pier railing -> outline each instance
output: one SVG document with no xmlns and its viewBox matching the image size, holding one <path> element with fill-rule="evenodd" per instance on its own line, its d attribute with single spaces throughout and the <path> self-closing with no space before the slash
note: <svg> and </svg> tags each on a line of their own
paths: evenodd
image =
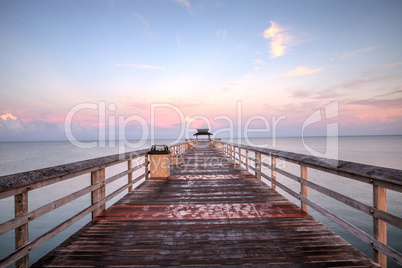
<svg viewBox="0 0 402 268">
<path fill-rule="evenodd" d="M 373 248 L 374 260 L 383 267 L 387 267 L 387 256 L 402 266 L 402 254 L 396 250 L 387 245 L 387 224 L 390 224 L 402 230 L 402 218 L 387 212 L 387 190 L 396 191 L 399 195 L 402 191 L 402 170 L 386 168 L 338 160 L 334 160 L 307 155 L 250 146 L 233 144 L 215 141 L 214 146 L 221 150 L 234 161 L 249 170 L 254 171 L 257 178 L 264 178 L 270 182 L 274 190 L 278 187 L 301 202 L 301 209 L 305 211 L 310 207 L 336 223 Z M 367 193 L 373 197 L 373 205 L 368 205 L 362 202 L 308 180 L 308 169 L 314 169 L 372 185 L 372 191 Z M 308 189 L 313 189 L 318 192 L 345 204 L 350 207 L 371 216 L 373 221 L 373 236 L 367 233 L 333 213 L 325 209 L 319 204 L 308 199 Z M 277 166 L 277 161 L 294 163 L 300 167 L 300 175 L 295 175 Z M 286 185 L 277 180 L 277 173 L 300 184 L 300 192 L 296 192 Z M 265 173 L 261 167 L 269 168 L 270 172 Z"/>
<path fill-rule="evenodd" d="M 29 253 L 47 241 L 60 233 L 87 215 L 91 213 L 93 219 L 105 210 L 107 202 L 126 190 L 129 192 L 133 190 L 133 185 L 143 179 L 147 179 L 149 175 L 148 149 L 136 151 L 77 162 L 69 164 L 52 167 L 0 177 L 0 200 L 6 198 L 14 196 L 14 218 L 0 224 L 0 236 L 14 230 L 15 242 L 15 251 L 0 260 L 0 267 L 6 267 L 14 263 L 16 267 L 29 267 Z M 29 230 L 28 226 L 30 222 L 87 194 L 91 194 L 91 205 L 83 209 L 79 212 L 33 240 L 29 241 Z M 90 186 L 84 186 L 77 191 L 60 198 L 31 211 L 28 210 L 28 200 L 29 192 L 50 185 L 75 178 L 85 174 L 90 174 L 91 182 Z M 171 152 L 177 154 L 182 154 L 191 147 L 194 141 L 186 141 L 186 142 L 169 147 Z M 105 175 L 105 169 L 125 162 L 127 163 L 127 168 L 119 173 L 108 178 Z M 106 186 L 111 183 L 126 176 L 128 181 L 121 187 L 106 196 Z M 141 173 L 137 177 L 133 178 L 133 174 Z"/>
<path fill-rule="evenodd" d="M 384 267 L 386 266 L 387 256 L 402 265 L 402 254 L 396 250 L 387 245 L 387 223 L 402 229 L 402 218 L 387 212 L 387 190 L 392 190 L 400 194 L 402 190 L 402 171 L 398 170 L 343 161 L 333 160 L 306 155 L 243 145 L 230 144 L 216 140 L 209 143 L 222 151 L 233 160 L 250 172 L 254 172 L 257 178 L 264 178 L 271 182 L 273 189 L 279 188 L 301 201 L 301 207 L 305 212 L 310 207 L 324 215 L 372 247 L 374 251 L 374 260 Z M 13 263 L 18 267 L 28 267 L 29 262 L 28 258 L 29 253 L 85 216 L 91 213 L 93 218 L 104 211 L 107 202 L 126 190 L 132 191 L 134 185 L 142 179 L 148 178 L 149 173 L 148 149 L 104 157 L 22 173 L 9 175 L 0 177 L 0 199 L 14 197 L 15 216 L 10 220 L 0 224 L 0 236 L 14 230 L 15 242 L 15 251 L 0 260 L 0 267 L 5 267 Z M 366 194 L 373 196 L 373 203 L 370 205 L 347 196 L 343 193 L 332 190 L 318 184 L 309 179 L 308 174 L 310 168 L 372 185 L 372 191 Z M 83 209 L 79 212 L 33 240 L 29 242 L 28 227 L 30 222 L 83 196 L 91 194 L 91 205 Z M 373 236 L 367 233 L 333 213 L 323 208 L 319 202 L 314 202 L 308 198 L 308 189 L 312 189 L 347 205 L 372 217 L 373 221 Z M 28 194 L 32 191 L 50 185 L 55 184 L 75 178 L 85 174 L 90 174 L 91 184 L 31 211 L 28 211 Z M 169 147 L 171 154 L 179 155 L 184 153 L 194 145 L 197 141 L 188 141 Z M 285 170 L 278 164 L 284 161 L 299 165 L 301 175 L 295 175 Z M 106 178 L 105 168 L 127 163 L 127 168 L 115 175 Z M 277 174 L 297 182 L 300 186 L 300 192 L 293 191 L 290 186 L 277 179 Z M 126 177 L 127 181 L 116 190 L 106 196 L 106 188 L 109 184 Z M 264 168 L 270 169 L 265 173 Z"/>
</svg>

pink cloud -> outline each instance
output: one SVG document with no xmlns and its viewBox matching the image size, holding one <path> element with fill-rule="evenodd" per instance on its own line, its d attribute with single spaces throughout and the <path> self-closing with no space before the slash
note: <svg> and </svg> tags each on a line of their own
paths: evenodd
<svg viewBox="0 0 402 268">
<path fill-rule="evenodd" d="M 281 56 L 283 56 L 286 52 L 287 46 L 288 48 L 289 37 L 288 35 L 280 25 L 275 22 L 271 21 L 270 20 L 271 25 L 272 26 L 265 30 L 263 35 L 265 39 L 270 39 L 270 58 L 275 58 Z"/>
<path fill-rule="evenodd" d="M 5 120 L 6 120 L 10 119 L 16 121 L 17 119 L 17 117 L 10 113 L 5 113 L 7 114 L 0 115 L 0 119 Z"/>
<path fill-rule="evenodd" d="M 304 66 L 300 66 L 295 69 L 286 73 L 281 75 L 281 77 L 287 78 L 289 77 L 302 76 L 314 74 L 320 72 L 324 70 L 322 68 L 318 68 L 312 69 L 308 67 Z"/>
<path fill-rule="evenodd" d="M 145 70 L 151 71 L 154 70 L 165 70 L 165 67 L 154 66 L 142 64 L 135 64 L 129 63 L 125 63 L 123 64 L 116 64 L 116 67 L 130 67 Z"/>
</svg>

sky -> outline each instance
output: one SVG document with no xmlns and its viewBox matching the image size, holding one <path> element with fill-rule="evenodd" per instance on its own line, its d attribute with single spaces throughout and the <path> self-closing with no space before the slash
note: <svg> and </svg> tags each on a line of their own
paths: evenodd
<svg viewBox="0 0 402 268">
<path fill-rule="evenodd" d="M 208 128 L 219 137 L 252 135 L 264 137 L 314 135 L 402 135 L 402 1 L 342 0 L 335 1 L 205 0 L 89 0 L 81 1 L 44 0 L 29 1 L 1 0 L 0 5 L 0 141 L 115 139 L 149 138 L 152 134 L 157 138 L 190 137 L 195 128 Z M 337 126 L 337 132 L 328 133 L 330 123 Z"/>
</svg>

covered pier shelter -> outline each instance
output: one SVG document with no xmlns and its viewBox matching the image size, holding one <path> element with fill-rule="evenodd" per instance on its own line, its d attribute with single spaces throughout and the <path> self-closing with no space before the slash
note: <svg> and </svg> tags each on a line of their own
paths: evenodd
<svg viewBox="0 0 402 268">
<path fill-rule="evenodd" d="M 198 140 L 198 136 L 203 135 L 208 135 L 208 140 L 211 140 L 210 136 L 214 134 L 207 132 L 210 130 L 208 129 L 197 129 L 197 133 L 196 133 L 192 135 L 196 136 L 197 141 Z"/>
</svg>

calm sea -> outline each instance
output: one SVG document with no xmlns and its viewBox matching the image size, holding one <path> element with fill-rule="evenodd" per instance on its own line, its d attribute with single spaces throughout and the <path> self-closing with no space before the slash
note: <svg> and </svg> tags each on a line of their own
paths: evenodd
<svg viewBox="0 0 402 268">
<path fill-rule="evenodd" d="M 121 150 L 116 146 L 107 145 L 103 148 L 82 149 L 76 147 L 68 142 L 10 142 L 0 144 L 0 176 L 20 172 L 53 166 L 117 153 Z M 402 169 L 402 136 L 354 136 L 352 137 L 339 137 L 337 151 L 339 159 L 397 169 Z M 372 206 L 372 190 L 371 186 L 314 170 L 308 169 L 308 179 L 349 196 Z M 327 147 L 333 143 L 325 137 L 312 137 L 304 139 L 304 145 L 301 138 L 255 138 L 251 139 L 252 145 L 306 154 L 310 154 L 311 150 L 321 153 L 325 153 Z M 29 235 L 31 241 L 53 227 L 77 213 L 90 204 L 90 196 L 84 196 L 52 212 L 33 221 L 29 225 Z M 75 191 L 90 183 L 90 175 L 83 175 L 74 179 L 33 191 L 29 193 L 29 211 Z M 318 193 L 310 189 L 308 194 L 310 199 L 370 234 L 372 234 L 372 219 L 367 215 L 358 212 L 340 203 Z M 29 263 L 33 263 L 84 225 L 91 219 L 87 216 L 31 253 Z M 372 257 L 372 249 L 349 233 L 310 208 L 309 213 L 322 222 L 335 232 L 367 255 Z M 392 191 L 387 192 L 388 211 L 402 218 L 402 196 Z M 0 236 L 0 259 L 8 255 L 13 251 L 14 240 L 13 231 Z M 388 224 L 388 245 L 402 252 L 402 231 Z M 13 218 L 13 197 L 0 200 L 0 223 Z M 106 169 L 106 176 L 110 177 L 125 168 L 126 162 Z M 294 164 L 283 163 L 282 167 L 289 172 L 299 175 L 301 169 Z M 285 183 L 298 192 L 300 187 L 297 183 L 278 175 L 277 179 L 281 182 Z M 106 189 L 109 194 L 125 182 L 119 180 Z M 277 190 L 283 194 L 292 201 L 299 205 L 299 202 L 279 189 Z M 124 193 L 109 202 L 108 207 L 122 197 Z M 157 144 L 167 144 L 172 140 L 157 140 Z M 152 143 L 148 142 L 140 148 L 149 148 Z M 398 267 L 395 263 L 389 262 L 389 267 Z M 245 143 L 249 141 L 237 139 L 233 141 Z"/>
</svg>

